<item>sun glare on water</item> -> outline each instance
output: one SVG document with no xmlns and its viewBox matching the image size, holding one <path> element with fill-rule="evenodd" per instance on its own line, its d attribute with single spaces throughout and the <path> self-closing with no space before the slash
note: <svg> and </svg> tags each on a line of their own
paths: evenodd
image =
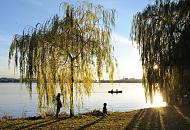
<svg viewBox="0 0 190 130">
<path fill-rule="evenodd" d="M 154 96 L 153 100 L 153 104 L 151 104 L 151 107 L 164 107 L 168 104 L 165 102 L 164 103 L 162 96 L 158 93 L 157 92 Z"/>
</svg>

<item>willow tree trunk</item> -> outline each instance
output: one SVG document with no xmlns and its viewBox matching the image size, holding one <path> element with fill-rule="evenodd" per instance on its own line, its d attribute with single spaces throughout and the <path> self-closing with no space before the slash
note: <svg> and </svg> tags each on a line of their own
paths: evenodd
<svg viewBox="0 0 190 130">
<path fill-rule="evenodd" d="M 74 98 L 73 95 L 74 97 L 73 91 L 74 77 L 73 76 L 74 72 L 74 68 L 73 64 L 74 60 L 72 58 L 71 61 L 71 69 L 70 67 L 71 71 L 71 78 L 70 91 L 70 117 L 74 116 L 74 105 L 73 98 Z"/>
</svg>

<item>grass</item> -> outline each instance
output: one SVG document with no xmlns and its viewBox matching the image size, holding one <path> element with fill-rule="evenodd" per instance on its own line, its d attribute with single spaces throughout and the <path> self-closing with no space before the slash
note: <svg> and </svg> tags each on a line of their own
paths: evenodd
<svg viewBox="0 0 190 130">
<path fill-rule="evenodd" d="M 1 119 L 0 122 L 0 129 L 42 129 L 46 130 L 61 129 L 67 130 L 73 129 L 77 130 L 88 129 L 98 129 L 96 130 L 105 129 L 109 129 L 118 130 L 122 129 L 131 130 L 189 130 L 190 128 L 190 111 L 189 107 L 185 106 L 181 107 L 173 106 L 167 106 L 169 107 L 159 108 L 150 108 L 144 109 L 128 112 L 109 112 L 107 116 L 102 116 L 98 112 L 94 112 L 78 115 L 71 118 L 67 115 L 62 115 L 57 119 L 53 117 L 48 117 L 41 119 L 26 118 L 24 119 Z"/>
</svg>

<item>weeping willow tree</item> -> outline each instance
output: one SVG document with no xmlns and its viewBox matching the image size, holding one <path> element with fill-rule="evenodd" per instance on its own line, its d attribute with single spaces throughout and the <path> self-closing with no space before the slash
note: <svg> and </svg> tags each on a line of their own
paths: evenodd
<svg viewBox="0 0 190 130">
<path fill-rule="evenodd" d="M 182 103 L 190 101 L 190 38 L 189 36 L 190 32 L 190 0 L 180 0 L 176 1 L 164 0 L 157 0 L 153 5 L 148 5 L 142 12 L 138 12 L 134 17 L 133 22 L 131 34 L 132 39 L 136 42 L 138 48 L 141 55 L 142 64 L 143 70 L 143 77 L 145 92 L 146 97 L 152 101 L 154 95 L 156 91 L 161 91 L 162 95 L 167 102 L 171 104 L 175 104 Z"/>
<path fill-rule="evenodd" d="M 21 79 L 31 86 L 33 79 L 37 79 L 37 89 L 39 96 L 39 104 L 40 112 L 42 112 L 42 108 L 47 104 L 51 103 L 53 97 L 56 93 L 58 88 L 60 89 L 64 99 L 64 106 L 68 101 L 70 104 L 70 116 L 74 116 L 74 92 L 77 98 L 82 96 L 83 94 L 90 95 L 92 88 L 92 84 L 95 79 L 102 79 L 104 70 L 108 74 L 110 79 L 113 79 L 115 64 L 115 59 L 113 55 L 113 49 L 110 43 L 110 38 L 112 27 L 114 27 L 115 21 L 115 10 L 112 9 L 108 10 L 104 9 L 100 4 L 96 6 L 90 3 L 82 2 L 74 5 L 65 3 L 60 6 L 63 10 L 61 16 L 56 15 L 52 18 L 43 24 L 37 24 L 35 28 L 29 27 L 24 29 L 22 35 L 15 35 L 9 50 L 9 60 L 14 59 L 16 67 L 19 67 Z"/>
</svg>

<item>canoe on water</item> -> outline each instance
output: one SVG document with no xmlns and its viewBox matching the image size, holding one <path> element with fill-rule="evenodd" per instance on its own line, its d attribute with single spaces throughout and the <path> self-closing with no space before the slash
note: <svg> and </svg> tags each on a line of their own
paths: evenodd
<svg viewBox="0 0 190 130">
<path fill-rule="evenodd" d="M 117 90 L 116 88 L 115 92 L 112 88 L 112 90 L 108 91 L 108 93 L 122 93 L 122 91 L 121 90 Z"/>
</svg>

